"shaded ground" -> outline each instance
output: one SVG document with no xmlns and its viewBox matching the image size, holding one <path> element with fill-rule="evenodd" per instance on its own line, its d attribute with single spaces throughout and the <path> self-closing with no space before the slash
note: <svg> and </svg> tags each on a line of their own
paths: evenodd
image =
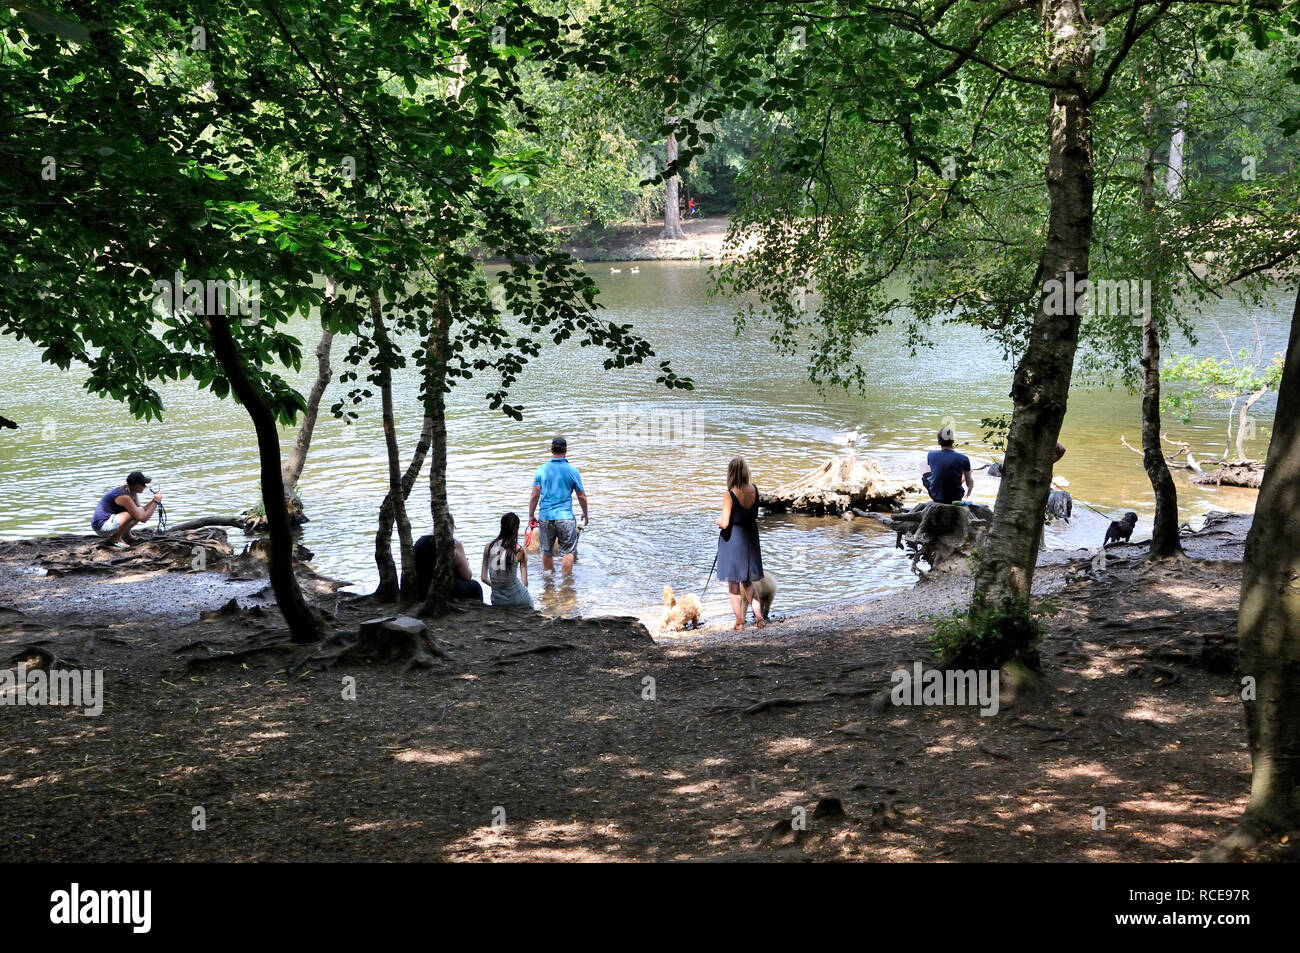
<svg viewBox="0 0 1300 953">
<path fill-rule="evenodd" d="M 33 641 L 85 668 L 104 668 L 106 704 L 97 718 L 59 707 L 0 707 L 0 860 L 403 860 L 770 859 L 1123 861 L 1187 859 L 1228 831 L 1246 803 L 1250 768 L 1231 657 L 1241 565 L 1220 559 L 1158 569 L 1115 558 L 1100 572 L 1086 560 L 1043 568 L 1039 576 L 1061 606 L 1041 651 L 1051 691 L 1041 702 L 1008 704 L 990 718 L 968 708 L 870 706 L 892 671 L 928 657 L 926 616 L 955 592 L 927 588 L 861 605 L 786 617 L 763 631 L 709 632 L 654 641 L 634 619 L 550 620 L 488 608 L 459 611 L 431 628 L 447 659 L 424 671 L 352 665 L 289 679 L 286 672 L 314 651 L 282 642 L 278 616 L 258 608 L 182 625 L 155 617 L 124 625 L 39 595 L 47 580 L 15 574 L 31 559 L 18 543 L 0 545 L 0 603 L 18 608 L 0 611 L 0 662 Z M 317 586 L 315 600 L 344 629 L 380 611 L 362 602 L 344 602 Z M 1212 553 L 1240 547 L 1240 523 L 1199 544 Z M 821 798 L 839 798 L 847 818 L 814 817 Z M 170 572 L 142 584 L 181 587 L 190 575 Z M 191 829 L 196 807 L 205 809 L 206 831 Z M 1092 829 L 1097 807 L 1106 810 L 1106 830 Z M 799 808 L 806 812 L 807 830 L 791 827 Z M 355 700 L 344 699 L 348 679 L 355 679 Z"/>
</svg>

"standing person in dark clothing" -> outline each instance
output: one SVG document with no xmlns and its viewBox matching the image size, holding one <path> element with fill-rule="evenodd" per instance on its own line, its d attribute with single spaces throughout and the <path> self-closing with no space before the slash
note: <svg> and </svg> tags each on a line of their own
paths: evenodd
<svg viewBox="0 0 1300 953">
<path fill-rule="evenodd" d="M 941 449 L 929 453 L 927 459 L 930 468 L 929 493 L 933 501 L 950 504 L 962 500 L 973 492 L 974 484 L 969 457 L 954 450 L 955 434 L 951 426 L 945 426 L 936 434 Z M 966 489 L 962 490 L 963 482 Z"/>
<path fill-rule="evenodd" d="M 727 582 L 731 603 L 736 619 L 733 630 L 743 630 L 747 605 L 752 605 L 756 627 L 763 628 L 766 624 L 753 584 L 764 577 L 757 525 L 758 491 L 752 484 L 749 467 L 743 458 L 737 456 L 728 464 L 727 491 L 717 525 L 720 529 L 717 558 L 717 575 L 719 580 Z"/>
<path fill-rule="evenodd" d="M 131 535 L 130 530 L 136 526 L 148 522 L 161 502 L 161 492 L 156 492 L 150 502 L 141 508 L 136 498 L 152 480 L 138 471 L 132 471 L 127 477 L 125 485 L 114 488 L 103 495 L 97 505 L 91 520 L 92 529 L 98 536 L 109 539 L 115 548 L 127 549 L 139 541 Z"/>
</svg>

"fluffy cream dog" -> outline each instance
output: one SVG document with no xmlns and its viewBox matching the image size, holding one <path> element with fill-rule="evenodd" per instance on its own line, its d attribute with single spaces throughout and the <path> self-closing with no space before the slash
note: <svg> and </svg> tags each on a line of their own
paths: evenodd
<svg viewBox="0 0 1300 953">
<path fill-rule="evenodd" d="M 675 596 L 673 589 L 669 586 L 663 586 L 664 607 L 663 628 L 667 631 L 679 632 L 691 628 L 697 628 L 700 624 L 702 608 L 699 598 L 692 593 L 685 593 L 679 597 Z"/>
<path fill-rule="evenodd" d="M 761 611 L 764 619 L 769 619 L 771 606 L 778 587 L 775 578 L 768 572 L 759 580 L 752 584 L 759 602 Z"/>
</svg>

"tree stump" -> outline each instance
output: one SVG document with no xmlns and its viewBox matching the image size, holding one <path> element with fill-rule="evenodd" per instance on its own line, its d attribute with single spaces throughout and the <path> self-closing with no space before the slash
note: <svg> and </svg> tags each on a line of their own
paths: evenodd
<svg viewBox="0 0 1300 953">
<path fill-rule="evenodd" d="M 923 579 L 929 575 L 916 565 L 923 559 L 930 566 L 930 573 L 944 573 L 964 569 L 971 550 L 982 542 L 993 515 L 991 508 L 980 504 L 960 505 L 923 501 L 904 513 L 869 515 L 896 531 L 896 548 L 907 548 L 912 570 Z"/>
<path fill-rule="evenodd" d="M 332 668 L 343 662 L 354 662 L 367 664 L 401 664 L 403 671 L 432 667 L 439 658 L 447 659 L 447 654 L 437 647 L 421 620 L 406 616 L 389 616 L 367 620 L 361 623 L 356 636 L 340 634 L 322 643 L 322 650 L 295 666 L 292 674 L 298 677 L 316 668 Z"/>
<path fill-rule="evenodd" d="M 847 455 L 835 457 L 791 482 L 759 495 L 759 502 L 767 511 L 778 513 L 790 511 L 820 515 L 838 516 L 855 510 L 892 512 L 901 509 L 905 494 L 919 492 L 921 488 L 918 484 L 897 481 L 886 478 L 879 464 L 871 460 L 860 460 L 851 452 Z"/>
</svg>

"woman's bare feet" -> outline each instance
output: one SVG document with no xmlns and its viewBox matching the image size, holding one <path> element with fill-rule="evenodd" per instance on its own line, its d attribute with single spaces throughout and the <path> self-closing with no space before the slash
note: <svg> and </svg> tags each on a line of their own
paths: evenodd
<svg viewBox="0 0 1300 953">
<path fill-rule="evenodd" d="M 767 620 L 760 618 L 755 621 L 756 628 L 760 629 L 765 628 L 767 624 Z"/>
<path fill-rule="evenodd" d="M 738 631 L 743 630 L 744 626 L 743 621 L 736 621 L 732 627 L 733 631 Z"/>
</svg>

